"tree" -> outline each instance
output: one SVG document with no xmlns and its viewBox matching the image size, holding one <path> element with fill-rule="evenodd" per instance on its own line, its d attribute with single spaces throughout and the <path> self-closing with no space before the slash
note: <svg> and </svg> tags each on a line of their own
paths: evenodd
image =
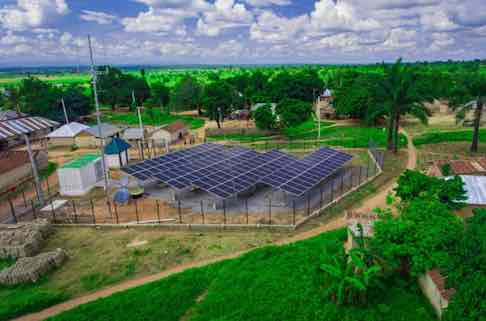
<svg viewBox="0 0 486 321">
<path fill-rule="evenodd" d="M 180 81 L 173 91 L 170 100 L 171 106 L 176 110 L 193 110 L 197 109 L 200 116 L 202 113 L 201 105 L 201 101 L 202 87 L 196 80 L 190 76 L 187 76 Z"/>
<path fill-rule="evenodd" d="M 52 119 L 62 120 L 64 117 L 58 118 L 62 113 L 58 108 L 61 97 L 61 93 L 59 89 L 37 78 L 29 77 L 22 80 L 20 84 L 18 93 L 19 97 L 19 103 L 21 111 L 30 115 L 46 117 Z"/>
<path fill-rule="evenodd" d="M 162 107 L 168 106 L 170 101 L 170 91 L 168 87 L 161 83 L 156 83 L 152 84 L 151 90 L 153 101 Z"/>
<path fill-rule="evenodd" d="M 294 99 L 285 99 L 277 105 L 276 111 L 280 118 L 280 122 L 286 127 L 294 127 L 302 123 L 307 120 L 311 117 L 312 111 L 312 105 L 306 102 Z"/>
<path fill-rule="evenodd" d="M 484 105 L 486 102 L 486 75 L 476 72 L 476 73 L 464 75 L 462 80 L 453 93 L 453 99 L 451 100 L 451 104 L 457 111 L 457 117 L 458 121 L 464 121 L 467 113 L 473 111 L 474 114 L 473 119 L 473 135 L 471 147 L 471 152 L 478 152 L 479 136 L 479 131 L 483 114 Z"/>
<path fill-rule="evenodd" d="M 416 77 L 409 66 L 403 64 L 399 58 L 394 65 L 383 65 L 384 71 L 384 79 L 378 88 L 378 97 L 382 103 L 382 108 L 375 111 L 377 114 L 386 113 L 388 116 L 388 137 L 387 141 L 388 149 L 396 153 L 398 150 L 399 135 L 398 135 L 401 116 L 405 114 L 411 115 L 415 117 L 425 124 L 427 123 L 429 112 L 423 103 L 432 98 L 423 96 L 418 89 L 416 83 Z"/>
<path fill-rule="evenodd" d="M 316 93 L 323 88 L 324 84 L 322 80 L 315 69 L 308 68 L 291 73 L 287 69 L 279 73 L 269 82 L 270 91 L 274 102 L 279 102 L 286 99 L 295 99 L 311 103 L 314 102 L 315 96 Z"/>
<path fill-rule="evenodd" d="M 386 261 L 388 265 L 394 269 L 399 269 L 404 273 L 408 273 L 412 276 L 416 276 L 430 269 L 443 266 L 450 261 L 450 253 L 461 236 L 463 228 L 460 219 L 452 213 L 450 209 L 444 204 L 435 199 L 429 198 L 415 198 L 403 206 L 398 217 L 392 215 L 390 211 L 382 212 L 380 220 L 374 223 L 374 236 L 371 240 L 370 244 L 373 251 Z"/>
<path fill-rule="evenodd" d="M 20 106 L 19 102 L 20 98 L 19 93 L 19 88 L 15 86 L 6 86 L 2 94 L 0 96 L 0 104 L 6 109 L 14 110 L 18 112 L 20 111 Z"/>
<path fill-rule="evenodd" d="M 382 267 L 372 261 L 367 260 L 365 252 L 360 248 L 355 248 L 346 253 L 342 252 L 336 256 L 332 256 L 332 262 L 321 264 L 321 268 L 330 280 L 326 282 L 327 290 L 336 304 L 361 304 L 366 303 L 368 295 L 368 291 L 372 288 L 380 285 L 380 274 L 382 271 Z"/>
<path fill-rule="evenodd" d="M 270 104 L 265 104 L 253 112 L 253 117 L 255 121 L 256 126 L 261 129 L 267 130 L 274 129 L 276 126 L 276 116 L 274 113 Z"/>
<path fill-rule="evenodd" d="M 457 209 L 465 206 L 464 202 L 467 198 L 462 179 L 458 176 L 448 179 L 434 177 L 430 177 L 418 171 L 406 170 L 398 179 L 398 185 L 394 190 L 397 196 L 404 202 L 409 202 L 418 198 L 429 199 L 436 199 L 451 209 Z"/>
<path fill-rule="evenodd" d="M 82 116 L 88 115 L 92 112 L 93 108 L 92 100 L 88 96 L 83 93 L 83 88 L 79 86 L 74 85 L 70 85 L 62 89 L 61 95 L 64 100 L 70 121 L 75 120 Z M 63 114 L 62 107 L 59 102 L 58 107 L 58 111 L 56 119 L 64 119 Z"/>
<path fill-rule="evenodd" d="M 206 87 L 202 96 L 202 101 L 205 108 L 211 120 L 216 120 L 218 128 L 221 128 L 221 121 L 223 121 L 226 115 L 228 115 L 233 109 L 237 109 L 238 107 L 235 108 L 235 102 L 240 102 L 239 94 L 234 87 L 231 86 L 227 81 L 221 80 L 210 84 Z"/>
</svg>

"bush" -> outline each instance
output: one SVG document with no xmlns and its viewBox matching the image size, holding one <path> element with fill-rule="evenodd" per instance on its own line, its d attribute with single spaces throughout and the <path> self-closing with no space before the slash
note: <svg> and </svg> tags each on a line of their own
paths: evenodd
<svg viewBox="0 0 486 321">
<path fill-rule="evenodd" d="M 448 142 L 472 142 L 472 133 L 471 129 L 466 131 L 437 132 L 427 133 L 416 137 L 412 140 L 416 146 L 430 144 L 434 144 Z M 486 142 L 486 129 L 480 129 L 480 142 Z"/>
<path fill-rule="evenodd" d="M 303 101 L 292 99 L 285 99 L 278 104 L 276 109 L 278 116 L 279 114 L 281 124 L 285 127 L 293 127 L 298 125 L 304 122 L 310 118 L 312 113 L 312 104 Z"/>
<path fill-rule="evenodd" d="M 276 116 L 274 113 L 270 104 L 265 104 L 253 112 L 253 116 L 256 125 L 259 129 L 268 130 L 274 129 L 276 126 Z"/>
</svg>

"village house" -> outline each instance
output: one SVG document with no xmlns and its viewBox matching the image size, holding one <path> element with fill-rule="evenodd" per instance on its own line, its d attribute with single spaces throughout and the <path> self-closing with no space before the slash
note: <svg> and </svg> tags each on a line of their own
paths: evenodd
<svg viewBox="0 0 486 321">
<path fill-rule="evenodd" d="M 159 146 L 165 146 L 166 143 L 171 144 L 183 139 L 189 131 L 184 122 L 180 120 L 178 120 L 170 124 L 163 126 L 153 130 L 149 135 L 149 139 L 154 145 Z"/>
</svg>

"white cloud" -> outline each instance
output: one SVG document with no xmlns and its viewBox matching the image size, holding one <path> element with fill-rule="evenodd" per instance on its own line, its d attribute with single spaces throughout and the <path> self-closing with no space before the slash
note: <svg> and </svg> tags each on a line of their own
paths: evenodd
<svg viewBox="0 0 486 321">
<path fill-rule="evenodd" d="M 251 25 L 250 32 L 250 39 L 262 42 L 284 42 L 293 39 L 296 35 L 307 27 L 309 23 L 309 19 L 307 15 L 304 15 L 293 18 L 280 17 L 271 11 L 263 11 L 258 17 L 256 22 Z"/>
<path fill-rule="evenodd" d="M 292 4 L 292 1 L 290 0 L 245 0 L 245 2 L 255 7 L 268 7 L 273 5 L 280 6 L 286 6 Z"/>
<path fill-rule="evenodd" d="M 450 31 L 460 28 L 457 24 L 453 22 L 446 12 L 442 11 L 436 11 L 432 13 L 425 13 L 421 16 L 420 21 L 422 25 L 425 30 L 438 31 Z"/>
<path fill-rule="evenodd" d="M 80 17 L 82 20 L 88 21 L 95 22 L 102 25 L 107 24 L 111 24 L 117 17 L 113 15 L 103 12 L 94 11 L 88 10 L 82 10 L 82 14 L 81 12 Z"/>
<path fill-rule="evenodd" d="M 22 36 L 15 35 L 13 32 L 9 31 L 6 35 L 0 38 L 0 45 L 15 45 L 21 43 L 27 43 L 28 41 L 28 39 Z"/>
<path fill-rule="evenodd" d="M 312 26 L 317 30 L 324 31 L 331 31 L 335 30 L 340 31 L 364 31 L 377 29 L 382 27 L 378 20 L 366 17 L 360 15 L 355 7 L 349 3 L 343 1 L 325 0 L 319 0 L 315 5 L 314 11 L 310 13 Z"/>
<path fill-rule="evenodd" d="M 408 48 L 412 48 L 416 47 L 417 43 L 417 34 L 416 30 L 411 30 L 396 28 L 390 31 L 387 38 L 380 47 L 376 48 L 378 50 L 382 49 L 383 50 L 390 50 Z"/>
<path fill-rule="evenodd" d="M 67 3 L 63 0 L 17 0 L 16 5 L 7 5 L 0 8 L 0 25 L 7 29 L 21 31 L 35 27 L 40 27 L 49 22 L 57 16 L 66 15 L 69 11 Z"/>
<path fill-rule="evenodd" d="M 196 34 L 210 36 L 216 36 L 220 34 L 222 30 L 238 27 L 249 26 L 253 20 L 253 14 L 246 8 L 244 4 L 237 3 L 233 0 L 216 0 L 213 6 L 209 9 L 202 12 L 202 17 L 198 19 Z"/>
<path fill-rule="evenodd" d="M 180 27 L 183 20 L 188 17 L 194 16 L 194 15 L 179 9 L 170 9 L 160 10 L 151 7 L 147 12 L 141 12 L 136 18 L 126 18 L 122 19 L 122 23 L 125 27 L 125 31 L 130 32 L 168 32 Z"/>
</svg>

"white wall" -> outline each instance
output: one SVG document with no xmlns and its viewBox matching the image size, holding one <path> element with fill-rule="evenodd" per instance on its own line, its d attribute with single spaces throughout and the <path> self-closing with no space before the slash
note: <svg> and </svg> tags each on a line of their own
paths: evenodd
<svg viewBox="0 0 486 321">
<path fill-rule="evenodd" d="M 129 159 L 126 155 L 124 151 L 120 156 L 121 156 L 122 163 L 120 166 L 120 159 L 118 154 L 112 155 L 105 155 L 105 159 L 106 165 L 108 168 L 119 168 L 126 165 L 127 164 Z"/>
<path fill-rule="evenodd" d="M 79 196 L 87 194 L 94 186 L 98 182 L 104 177 L 98 176 L 97 173 L 96 166 L 101 166 L 101 159 L 96 160 L 98 161 L 92 162 L 81 168 L 62 168 L 58 169 L 58 173 L 60 189 L 60 194 L 68 196 Z"/>
</svg>

